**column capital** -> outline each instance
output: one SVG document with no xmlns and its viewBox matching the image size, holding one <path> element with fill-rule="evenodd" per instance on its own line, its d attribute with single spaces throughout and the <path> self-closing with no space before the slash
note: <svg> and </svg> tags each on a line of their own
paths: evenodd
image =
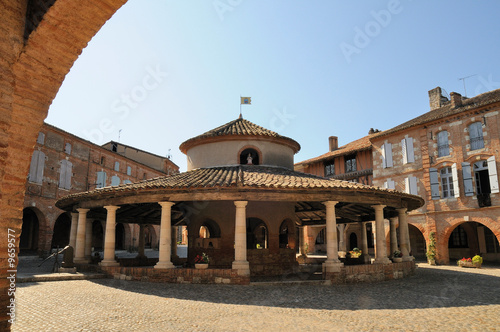
<svg viewBox="0 0 500 332">
<path fill-rule="evenodd" d="M 335 207 L 336 204 L 338 204 L 338 201 L 323 201 L 325 202 L 320 202 L 327 207 Z"/>
<path fill-rule="evenodd" d="M 80 208 L 77 209 L 78 213 L 85 214 L 89 211 L 90 211 L 90 209 Z"/>
<path fill-rule="evenodd" d="M 166 207 L 164 208 L 171 207 L 176 204 L 174 202 L 166 201 L 161 201 L 163 202 L 159 202 L 157 203 L 163 207 L 161 208 Z"/>
<path fill-rule="evenodd" d="M 386 206 L 387 205 L 372 205 L 372 209 L 373 207 L 375 211 L 379 211 L 384 209 Z"/>
<path fill-rule="evenodd" d="M 121 207 L 118 206 L 114 206 L 110 205 L 112 206 L 104 206 L 104 207 L 108 212 L 115 211 Z"/>
<path fill-rule="evenodd" d="M 247 206 L 248 202 L 249 201 L 234 201 L 235 206 L 238 208 L 243 208 Z"/>
<path fill-rule="evenodd" d="M 408 213 L 407 212 L 407 208 L 400 208 L 395 210 L 397 211 L 399 215 L 404 214 Z"/>
</svg>

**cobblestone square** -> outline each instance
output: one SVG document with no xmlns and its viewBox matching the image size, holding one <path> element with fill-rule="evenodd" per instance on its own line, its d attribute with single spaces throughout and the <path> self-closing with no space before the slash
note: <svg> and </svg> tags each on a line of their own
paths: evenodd
<svg viewBox="0 0 500 332">
<path fill-rule="evenodd" d="M 16 323 L 11 328 L 15 331 L 258 331 L 500 331 L 500 268 L 465 269 L 449 266 L 431 267 L 420 263 L 416 275 L 406 279 L 368 284 L 326 286 L 322 285 L 254 285 L 246 286 L 165 284 L 108 279 L 48 282 L 19 284 L 17 291 Z"/>
</svg>

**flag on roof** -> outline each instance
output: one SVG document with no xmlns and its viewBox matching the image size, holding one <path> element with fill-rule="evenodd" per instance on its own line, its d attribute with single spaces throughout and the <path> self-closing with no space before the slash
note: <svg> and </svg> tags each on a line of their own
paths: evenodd
<svg viewBox="0 0 500 332">
<path fill-rule="evenodd" d="M 250 105 L 251 103 L 251 97 L 241 97 L 241 104 L 244 105 L 244 104 L 246 105 Z"/>
</svg>

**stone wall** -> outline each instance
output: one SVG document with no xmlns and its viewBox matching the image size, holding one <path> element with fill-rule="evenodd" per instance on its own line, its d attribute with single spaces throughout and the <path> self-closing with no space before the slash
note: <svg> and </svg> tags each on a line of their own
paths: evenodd
<svg viewBox="0 0 500 332">
<path fill-rule="evenodd" d="M 323 273 L 323 278 L 330 281 L 335 284 L 366 282 L 377 282 L 387 280 L 399 279 L 413 275 L 416 269 L 415 261 L 411 261 L 409 262 L 387 264 L 375 264 L 359 265 L 345 266 L 341 268 L 341 272 L 333 273 Z"/>
</svg>

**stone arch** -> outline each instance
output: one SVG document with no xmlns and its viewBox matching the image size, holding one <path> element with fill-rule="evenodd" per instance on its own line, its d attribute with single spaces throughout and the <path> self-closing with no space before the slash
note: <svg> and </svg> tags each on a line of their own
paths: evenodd
<svg viewBox="0 0 500 332">
<path fill-rule="evenodd" d="M 36 253 L 39 248 L 40 232 L 40 226 L 43 221 L 43 215 L 38 209 L 29 207 L 23 210 L 22 228 L 20 232 L 19 245 L 20 252 L 31 253 Z"/>
<path fill-rule="evenodd" d="M 359 248 L 358 237 L 357 233 L 353 231 L 349 233 L 349 245 L 348 249 L 351 250 L 352 250 L 355 248 Z"/>
<path fill-rule="evenodd" d="M 408 224 L 408 228 L 410 241 L 410 249 L 411 255 L 420 260 L 426 260 L 426 247 L 427 249 L 426 240 L 424 234 L 420 228 L 412 224 Z"/>
<path fill-rule="evenodd" d="M 144 229 L 145 245 L 146 248 L 152 248 L 156 247 L 158 243 L 156 231 L 152 225 L 145 225 Z"/>
<path fill-rule="evenodd" d="M 285 219 L 281 224 L 279 230 L 279 247 L 282 248 L 288 248 L 295 249 L 296 247 L 296 234 L 294 222 L 290 219 Z"/>
<path fill-rule="evenodd" d="M 205 238 L 220 238 L 221 236 L 221 231 L 219 226 L 218 223 L 211 219 L 206 219 L 200 226 L 199 230 L 200 236 L 200 237 Z M 204 236 L 202 236 L 202 228 L 204 231 Z"/>
<path fill-rule="evenodd" d="M 58 248 L 56 247 L 62 248 L 69 244 L 70 235 L 71 227 L 71 219 L 68 213 L 62 213 L 56 220 L 54 224 L 52 237 L 51 248 Z"/>
<path fill-rule="evenodd" d="M 258 218 L 247 218 L 247 249 L 253 249 L 260 248 L 264 249 L 268 248 L 269 229 L 266 223 L 262 220 Z"/>
<path fill-rule="evenodd" d="M 244 165 L 248 163 L 248 155 L 250 154 L 252 158 L 252 164 L 254 165 L 258 165 L 262 164 L 262 154 L 260 150 L 256 147 L 252 145 L 247 145 L 249 146 L 245 146 L 238 151 L 238 158 L 239 164 L 240 164 Z"/>
</svg>

